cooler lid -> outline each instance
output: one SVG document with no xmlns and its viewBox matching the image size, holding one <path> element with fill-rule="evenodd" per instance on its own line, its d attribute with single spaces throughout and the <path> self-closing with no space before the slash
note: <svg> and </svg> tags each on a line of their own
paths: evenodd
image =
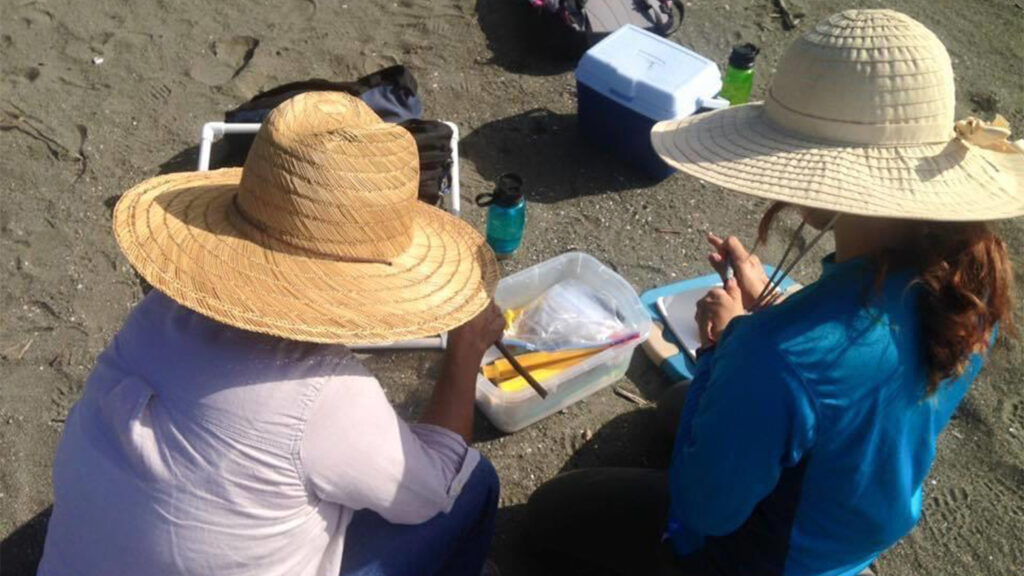
<svg viewBox="0 0 1024 576">
<path fill-rule="evenodd" d="M 696 100 L 703 97 L 711 98 L 721 90 L 721 73 L 714 62 L 676 43 L 632 25 L 626 25 L 591 48 L 582 58 L 576 70 L 577 80 L 594 90 L 654 120 L 668 120 L 688 115 L 697 109 Z"/>
</svg>

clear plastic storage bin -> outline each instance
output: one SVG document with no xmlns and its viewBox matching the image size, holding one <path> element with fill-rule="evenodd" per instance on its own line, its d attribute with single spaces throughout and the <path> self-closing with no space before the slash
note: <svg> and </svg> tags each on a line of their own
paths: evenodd
<svg viewBox="0 0 1024 576">
<path fill-rule="evenodd" d="M 618 304 L 622 322 L 628 330 L 638 333 L 639 337 L 603 351 L 541 383 L 549 394 L 544 400 L 533 390 L 529 388 L 513 392 L 505 392 L 478 373 L 476 391 L 476 404 L 486 416 L 498 429 L 509 433 L 517 431 L 566 407 L 621 379 L 626 372 L 635 348 L 647 339 L 651 328 L 651 321 L 635 290 L 626 280 L 591 256 L 576 252 L 561 255 L 501 280 L 497 288 L 495 301 L 502 309 L 523 307 L 561 280 L 575 278 L 604 292 L 613 298 Z M 485 356 L 483 361 L 486 365 L 501 356 L 493 347 Z"/>
</svg>

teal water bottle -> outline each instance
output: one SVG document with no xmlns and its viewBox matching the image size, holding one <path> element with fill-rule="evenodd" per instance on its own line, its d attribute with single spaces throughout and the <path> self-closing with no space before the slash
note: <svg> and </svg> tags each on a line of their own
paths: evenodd
<svg viewBox="0 0 1024 576">
<path fill-rule="evenodd" d="M 731 105 L 743 104 L 748 102 L 753 85 L 754 69 L 754 62 L 760 50 L 754 44 L 748 43 L 733 47 L 724 79 L 720 97 L 729 101 Z"/>
<path fill-rule="evenodd" d="M 515 173 L 507 173 L 500 177 L 493 192 L 479 195 L 476 199 L 477 206 L 488 207 L 486 231 L 486 239 L 498 258 L 504 259 L 512 256 L 520 246 L 523 237 L 526 221 L 526 207 L 522 187 L 523 179 Z"/>
</svg>

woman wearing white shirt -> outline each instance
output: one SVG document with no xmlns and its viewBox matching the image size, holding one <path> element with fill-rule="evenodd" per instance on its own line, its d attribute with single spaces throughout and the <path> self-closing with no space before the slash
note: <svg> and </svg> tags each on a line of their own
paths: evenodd
<svg viewBox="0 0 1024 576">
<path fill-rule="evenodd" d="M 125 193 L 114 213 L 114 231 L 127 259 L 156 289 L 141 301 L 99 360 L 70 416 L 55 460 L 55 502 L 39 574 L 206 575 L 479 574 L 490 542 L 498 494 L 498 480 L 490 464 L 468 445 L 472 428 L 475 377 L 484 351 L 500 336 L 505 323 L 490 300 L 498 274 L 493 254 L 470 226 L 416 200 L 418 161 L 413 137 L 397 126 L 384 124 L 360 100 L 337 93 L 307 93 L 282 104 L 264 123 L 243 169 L 162 175 Z M 428 336 L 452 329 L 440 377 L 420 423 L 408 424 L 396 415 L 379 385 L 342 344 L 376 343 Z"/>
</svg>

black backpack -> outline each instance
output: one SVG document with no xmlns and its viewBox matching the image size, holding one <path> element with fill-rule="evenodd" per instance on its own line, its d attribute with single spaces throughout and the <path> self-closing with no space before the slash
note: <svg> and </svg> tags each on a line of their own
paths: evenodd
<svg viewBox="0 0 1024 576">
<path fill-rule="evenodd" d="M 384 121 L 396 123 L 420 117 L 422 113 L 422 104 L 417 94 L 418 85 L 412 74 L 403 65 L 396 65 L 378 71 L 352 82 L 338 82 L 321 79 L 313 79 L 285 84 L 257 94 L 249 101 L 226 113 L 225 118 L 227 122 L 243 123 L 247 122 L 260 123 L 273 108 L 297 94 L 310 91 L 341 91 L 360 98 L 376 112 Z"/>
<path fill-rule="evenodd" d="M 414 119 L 399 123 L 413 135 L 418 149 L 420 166 L 420 182 L 418 196 L 420 200 L 432 205 L 439 205 L 443 196 L 449 194 L 451 190 L 452 166 L 452 153 L 451 142 L 453 135 L 451 127 L 441 121 Z"/>
<path fill-rule="evenodd" d="M 590 47 L 626 24 L 632 24 L 665 37 L 669 36 L 679 28 L 684 16 L 684 7 L 681 0 L 526 0 L 536 13 L 541 35 L 548 47 L 560 56 L 578 58 Z"/>
<path fill-rule="evenodd" d="M 359 97 L 385 121 L 398 123 L 411 132 L 417 144 L 421 166 L 419 199 L 434 205 L 440 204 L 441 194 L 448 192 L 451 178 L 451 128 L 442 122 L 421 120 L 422 104 L 417 94 L 417 81 L 404 66 L 396 65 L 379 71 L 352 82 L 338 82 L 321 79 L 313 79 L 285 84 L 263 92 L 225 114 L 225 121 L 229 123 L 262 123 L 271 110 L 288 99 L 301 93 L 312 91 L 340 91 Z M 229 134 L 224 136 L 224 150 L 218 154 L 218 166 L 242 166 L 255 138 L 254 134 Z"/>
</svg>

